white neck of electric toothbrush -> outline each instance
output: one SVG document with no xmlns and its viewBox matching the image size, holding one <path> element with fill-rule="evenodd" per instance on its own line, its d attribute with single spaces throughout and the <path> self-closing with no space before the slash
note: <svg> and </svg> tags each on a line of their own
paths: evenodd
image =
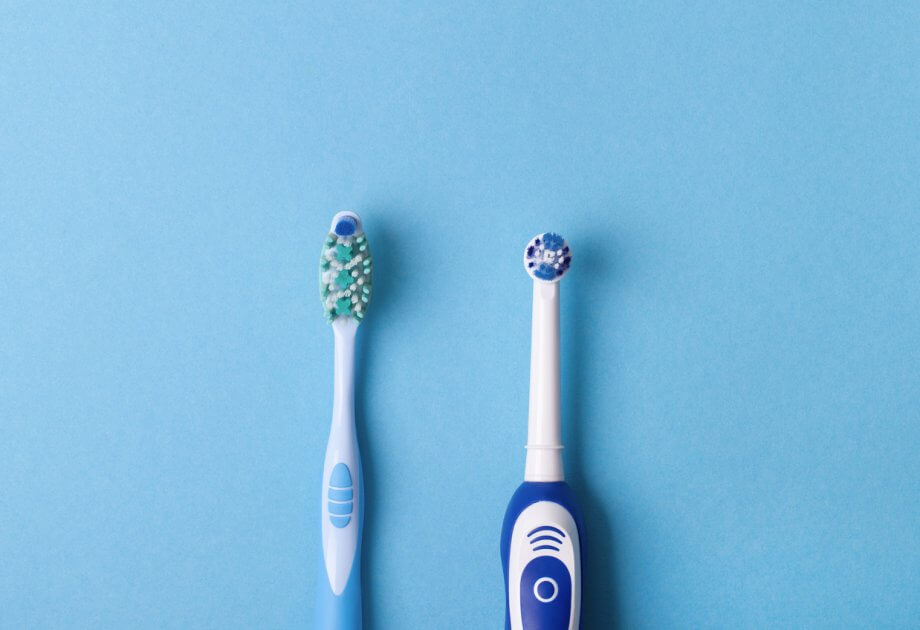
<svg viewBox="0 0 920 630">
<path fill-rule="evenodd" d="M 560 403 L 560 371 L 559 367 L 560 345 L 559 284 L 535 280 L 533 290 L 530 388 L 527 449 L 525 469 L 525 481 L 538 482 L 564 481 L 562 454 Z"/>
</svg>

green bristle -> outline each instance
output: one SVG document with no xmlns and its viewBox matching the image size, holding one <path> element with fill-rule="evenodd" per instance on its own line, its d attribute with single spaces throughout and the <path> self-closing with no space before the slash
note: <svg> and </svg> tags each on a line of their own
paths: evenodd
<svg viewBox="0 0 920 630">
<path fill-rule="evenodd" d="M 342 237 L 332 234 L 325 238 L 320 263 L 320 293 L 326 319 L 331 322 L 338 318 L 351 317 L 360 322 L 364 319 L 370 299 L 372 284 L 372 260 L 368 241 L 363 232 L 352 236 Z M 360 263 L 353 259 L 360 254 L 361 258 Z M 361 305 L 361 310 L 354 310 L 357 304 Z M 351 287 L 360 282 L 353 292 Z"/>
</svg>

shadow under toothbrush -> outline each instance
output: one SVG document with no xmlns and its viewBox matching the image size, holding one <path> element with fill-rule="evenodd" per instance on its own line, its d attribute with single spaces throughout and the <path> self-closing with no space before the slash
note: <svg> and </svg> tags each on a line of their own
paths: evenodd
<svg viewBox="0 0 920 630">
<path fill-rule="evenodd" d="M 394 277 L 395 270 L 399 269 L 399 254 L 401 250 L 394 233 L 388 230 L 384 212 L 376 212 L 370 226 L 366 231 L 373 261 L 373 287 L 367 316 L 360 326 L 356 341 L 357 353 L 355 387 L 355 407 L 357 431 L 363 473 L 365 504 L 362 545 L 362 613 L 364 630 L 372 630 L 382 626 L 378 622 L 378 615 L 374 608 L 373 585 L 369 576 L 375 575 L 374 568 L 378 548 L 371 542 L 379 538 L 376 534 L 376 518 L 380 497 L 380 485 L 376 467 L 374 441 L 370 438 L 381 419 L 373 410 L 379 407 L 367 405 L 368 375 L 383 367 L 375 359 L 382 354 L 374 351 L 378 335 L 377 331 L 392 304 L 399 299 L 399 284 Z"/>
<path fill-rule="evenodd" d="M 600 327 L 611 319 L 607 315 L 592 316 L 591 295 L 597 295 L 598 286 L 615 287 L 614 277 L 616 261 L 611 259 L 611 251 L 617 251 L 608 238 L 585 233 L 571 240 L 573 252 L 573 272 L 563 281 L 562 300 L 563 331 L 575 331 L 570 334 L 563 333 L 563 414 L 566 478 L 576 493 L 585 524 L 583 559 L 583 585 L 581 623 L 584 628 L 620 628 L 622 623 L 617 570 L 617 549 L 610 497 L 586 471 L 585 462 L 592 436 L 587 435 L 588 420 L 584 401 L 598 388 L 585 386 L 591 377 L 583 367 L 597 363 L 601 358 L 589 355 L 598 347 L 590 342 L 593 336 L 582 331 L 604 332 Z"/>
</svg>

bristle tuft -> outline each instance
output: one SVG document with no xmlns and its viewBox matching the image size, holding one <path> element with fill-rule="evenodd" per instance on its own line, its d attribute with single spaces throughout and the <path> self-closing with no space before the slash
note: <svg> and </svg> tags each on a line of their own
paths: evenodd
<svg viewBox="0 0 920 630">
<path fill-rule="evenodd" d="M 529 275 L 535 279 L 547 282 L 557 282 L 568 270 L 571 263 L 571 250 L 563 237 L 553 232 L 546 232 L 535 237 L 526 245 L 524 252 L 524 265 Z"/>
<path fill-rule="evenodd" d="M 320 260 L 320 293 L 326 319 L 331 322 L 337 319 L 350 317 L 359 322 L 364 319 L 370 298 L 372 285 L 372 261 L 368 242 L 363 232 L 358 231 L 358 223 L 352 220 L 348 221 L 343 220 L 336 224 L 333 232 L 326 237 Z"/>
</svg>

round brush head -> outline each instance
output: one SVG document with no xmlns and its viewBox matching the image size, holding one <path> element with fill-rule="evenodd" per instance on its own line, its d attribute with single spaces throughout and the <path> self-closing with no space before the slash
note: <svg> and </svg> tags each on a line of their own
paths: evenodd
<svg viewBox="0 0 920 630">
<path fill-rule="evenodd" d="M 558 282 L 569 268 L 571 261 L 571 250 L 563 237 L 553 232 L 547 232 L 535 236 L 526 246 L 524 252 L 524 266 L 530 276 L 536 280 L 547 282 Z"/>
</svg>

